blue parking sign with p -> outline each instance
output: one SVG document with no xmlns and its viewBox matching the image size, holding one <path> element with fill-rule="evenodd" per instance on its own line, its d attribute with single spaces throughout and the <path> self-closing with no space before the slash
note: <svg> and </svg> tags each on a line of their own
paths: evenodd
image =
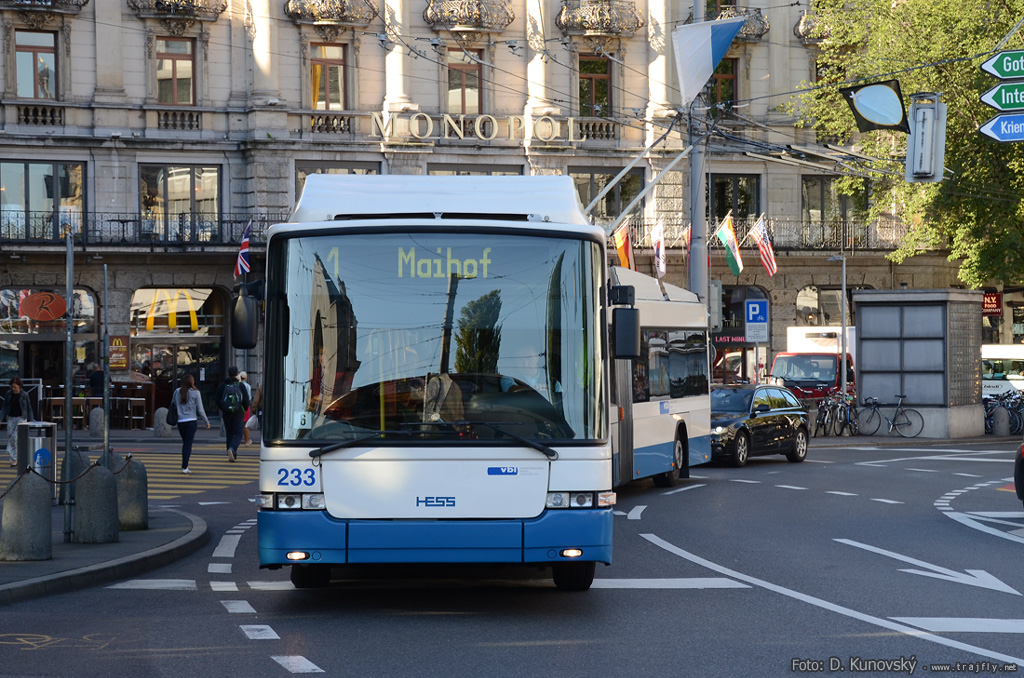
<svg viewBox="0 0 1024 678">
<path fill-rule="evenodd" d="M 746 312 L 745 323 L 768 323 L 768 300 L 746 300 Z"/>
</svg>

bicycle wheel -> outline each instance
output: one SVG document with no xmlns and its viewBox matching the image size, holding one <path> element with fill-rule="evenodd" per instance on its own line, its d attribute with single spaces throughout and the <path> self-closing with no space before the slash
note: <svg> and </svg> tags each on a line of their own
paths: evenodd
<svg viewBox="0 0 1024 678">
<path fill-rule="evenodd" d="M 820 435 L 825 435 L 825 421 L 827 417 L 827 412 L 826 408 L 819 406 L 816 412 L 813 436 L 817 437 Z"/>
<path fill-rule="evenodd" d="M 840 404 L 837 408 L 833 426 L 834 435 L 838 437 L 842 436 L 846 427 L 849 416 L 849 410 L 848 405 Z"/>
<path fill-rule="evenodd" d="M 860 435 L 873 436 L 879 430 L 881 423 L 881 417 L 879 411 L 874 408 L 860 411 L 859 426 Z"/>
<path fill-rule="evenodd" d="M 859 424 L 860 416 L 860 412 L 855 406 L 851 406 L 847 426 L 849 430 L 849 435 L 854 436 L 860 435 Z"/>
<path fill-rule="evenodd" d="M 923 417 L 918 411 L 911 409 L 902 409 L 894 415 L 893 427 L 900 436 L 908 438 L 912 438 L 917 436 L 922 432 L 924 425 Z"/>
</svg>

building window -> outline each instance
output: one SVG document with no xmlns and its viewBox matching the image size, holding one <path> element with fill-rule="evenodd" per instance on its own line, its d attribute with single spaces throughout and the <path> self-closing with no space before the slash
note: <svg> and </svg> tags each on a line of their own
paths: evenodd
<svg viewBox="0 0 1024 678">
<path fill-rule="evenodd" d="M 611 112 L 611 62 L 607 57 L 594 55 L 580 55 L 579 60 L 579 115 L 583 117 L 594 117 L 609 116 Z"/>
<path fill-rule="evenodd" d="M 597 223 L 609 223 L 619 216 L 622 210 L 632 202 L 644 188 L 643 170 L 637 169 L 631 171 L 613 187 L 593 209 L 592 213 Z M 575 183 L 582 203 L 585 207 L 613 180 L 621 170 L 608 168 L 594 169 L 570 167 L 568 171 Z M 634 210 L 640 214 L 643 209 L 643 200 Z"/>
<path fill-rule="evenodd" d="M 843 323 L 841 311 L 841 287 L 831 288 L 808 286 L 798 291 L 797 295 L 796 324 L 806 326 L 841 326 Z M 872 289 L 867 286 L 847 286 L 846 312 L 847 316 L 845 324 L 849 327 L 855 326 L 855 315 L 852 303 L 852 295 L 855 290 L 866 289 Z"/>
<path fill-rule="evenodd" d="M 142 240 L 197 241 L 214 241 L 219 239 L 219 167 L 141 165 L 139 169 L 142 224 L 140 235 Z"/>
<path fill-rule="evenodd" d="M 301 195 L 306 179 L 310 174 L 336 174 L 340 175 L 349 174 L 374 175 L 380 174 L 380 168 L 379 163 L 371 162 L 296 162 L 296 196 Z"/>
<path fill-rule="evenodd" d="M 195 101 L 194 56 L 194 44 L 192 40 L 163 37 L 156 40 L 158 103 L 170 105 L 193 105 Z"/>
<path fill-rule="evenodd" d="M 312 44 L 311 69 L 312 102 L 314 110 L 347 110 L 347 89 L 345 85 L 345 75 L 346 49 L 344 45 L 330 44 Z"/>
<path fill-rule="evenodd" d="M 469 50 L 453 49 L 448 51 L 448 112 L 452 114 L 477 115 L 482 112 L 482 90 L 481 86 L 482 76 L 482 50 Z"/>
<path fill-rule="evenodd" d="M 153 335 L 182 334 L 207 336 L 224 334 L 225 320 L 224 300 L 211 289 L 185 288 L 148 288 L 137 290 L 132 297 L 130 312 L 131 336 L 138 337 Z"/>
<path fill-rule="evenodd" d="M 731 211 L 734 221 L 756 219 L 760 214 L 760 177 L 756 175 L 727 175 L 711 174 L 708 183 L 708 200 L 709 212 L 716 221 L 724 219 Z"/>
<path fill-rule="evenodd" d="M 710 84 L 711 90 L 710 99 L 712 103 L 724 104 L 726 108 L 731 108 L 739 98 L 737 82 L 737 74 L 739 70 L 739 59 L 723 59 L 713 73 Z"/>
<path fill-rule="evenodd" d="M 478 165 L 480 166 L 458 164 L 430 163 L 427 168 L 428 175 L 441 176 L 521 176 L 523 172 L 523 167 L 515 165 Z"/>
<path fill-rule="evenodd" d="M 5 240 L 46 240 L 61 239 L 64 225 L 70 225 L 76 233 L 80 233 L 84 209 L 84 166 L 78 163 L 28 162 L 6 162 L 0 162 L 0 236 Z"/>
<path fill-rule="evenodd" d="M 822 176 L 803 176 L 802 181 L 802 221 L 816 223 L 853 219 L 866 210 L 866 199 L 864 195 L 853 196 L 839 193 L 836 187 L 834 178 Z"/>
<path fill-rule="evenodd" d="M 27 99 L 57 99 L 56 38 L 55 33 L 17 30 L 15 36 L 17 97 Z"/>
</svg>

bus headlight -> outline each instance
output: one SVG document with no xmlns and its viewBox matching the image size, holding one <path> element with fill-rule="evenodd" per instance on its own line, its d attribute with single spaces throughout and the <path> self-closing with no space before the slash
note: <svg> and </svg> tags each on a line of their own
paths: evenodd
<svg viewBox="0 0 1024 678">
<path fill-rule="evenodd" d="M 298 494 L 277 494 L 277 509 L 300 509 L 302 506 L 302 497 Z"/>
<path fill-rule="evenodd" d="M 260 494 L 256 496 L 255 501 L 256 507 L 260 509 L 268 509 L 273 508 L 274 494 Z"/>
<path fill-rule="evenodd" d="M 306 510 L 321 510 L 325 508 L 325 499 L 324 494 L 302 494 L 302 508 Z"/>
<path fill-rule="evenodd" d="M 545 507 L 549 509 L 580 509 L 593 508 L 595 498 L 593 492 L 549 492 L 546 497 Z M 614 493 L 602 493 L 602 499 L 607 500 L 606 495 L 611 494 L 611 503 L 614 504 Z"/>
</svg>

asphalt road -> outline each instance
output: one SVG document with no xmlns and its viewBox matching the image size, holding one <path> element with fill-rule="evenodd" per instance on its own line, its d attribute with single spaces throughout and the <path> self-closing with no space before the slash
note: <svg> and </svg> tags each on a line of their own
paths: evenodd
<svg viewBox="0 0 1024 678">
<path fill-rule="evenodd" d="M 642 481 L 620 491 L 615 528 L 615 564 L 599 570 L 594 589 L 586 593 L 564 593 L 522 571 L 429 569 L 337 573 L 330 589 L 294 591 L 285 572 L 256 569 L 253 495 L 256 483 L 228 485 L 162 502 L 196 513 L 210 522 L 211 544 L 186 560 L 131 581 L 9 606 L 0 615 L 0 675 L 37 676 L 281 676 L 304 672 L 368 676 L 496 675 L 623 676 L 631 675 L 782 676 L 799 672 L 921 675 L 960 662 L 964 673 L 990 673 L 1008 663 L 1024 664 L 1024 509 L 1012 490 L 1012 446 L 1006 443 L 935 446 L 911 440 L 903 448 L 813 448 L 804 464 L 790 464 L 782 457 L 755 458 L 743 469 L 707 465 L 693 470 L 693 478 L 668 491 Z"/>
</svg>

